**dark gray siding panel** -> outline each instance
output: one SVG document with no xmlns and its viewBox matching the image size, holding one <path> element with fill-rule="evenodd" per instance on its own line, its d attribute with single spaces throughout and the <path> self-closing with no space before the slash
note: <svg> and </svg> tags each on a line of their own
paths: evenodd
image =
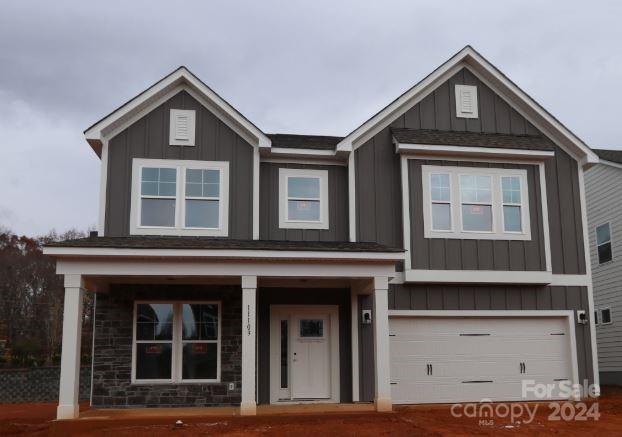
<svg viewBox="0 0 622 437">
<path fill-rule="evenodd" d="M 355 152 L 356 205 L 357 217 L 357 241 L 373 241 L 393 247 L 401 248 L 403 246 L 400 168 L 399 156 L 394 153 L 390 130 L 387 127 Z"/>
<path fill-rule="evenodd" d="M 261 163 L 260 170 L 260 239 L 277 240 L 314 241 L 348 241 L 348 173 L 346 167 L 333 165 L 320 166 L 283 163 Z M 319 170 L 327 170 L 329 181 L 329 230 L 279 229 L 279 168 L 299 168 Z"/>
<path fill-rule="evenodd" d="M 276 288 L 260 288 L 258 292 L 258 403 L 263 404 L 270 404 L 270 398 L 270 305 L 276 304 L 291 305 L 339 305 L 339 338 L 340 380 L 340 402 L 345 403 L 352 401 L 352 381 L 351 326 L 350 289 L 298 289 Z"/>
<path fill-rule="evenodd" d="M 404 284 L 390 286 L 389 295 L 389 309 L 408 310 L 574 310 L 584 310 L 589 313 L 587 287 L 510 286 L 504 286 L 416 285 Z M 593 380 L 593 370 L 591 352 L 590 326 L 576 323 L 575 328 L 579 374 L 580 382 L 587 378 L 592 384 Z"/>
<path fill-rule="evenodd" d="M 514 134 L 542 134 L 534 126 L 467 69 L 462 69 L 418 103 L 392 122 L 391 127 Z M 355 151 L 356 181 L 357 238 L 361 241 L 375 241 L 395 247 L 404 247 L 402 242 L 400 164 L 392 143 L 390 128 L 385 128 Z M 552 268 L 555 274 L 585 274 L 585 267 L 577 163 L 560 148 L 555 148 L 555 159 L 548 160 L 545 167 L 550 228 L 551 232 Z M 424 255 L 411 258 L 418 263 L 457 265 L 461 263 L 463 269 L 493 269 L 536 270 L 542 269 L 542 254 L 533 258 L 523 251 L 521 243 L 473 241 L 469 242 L 453 241 L 445 243 L 438 241 L 429 243 Z M 479 119 L 464 119 L 455 117 L 455 84 L 469 84 L 478 86 L 478 103 Z M 530 198 L 534 199 L 540 196 L 539 190 L 533 194 L 530 186 Z M 541 215 L 540 204 L 531 209 Z M 477 256 L 471 257 L 463 254 L 476 252 Z M 429 255 L 430 259 L 420 259 Z M 537 173 L 533 178 L 540 178 Z"/>
<path fill-rule="evenodd" d="M 411 210 L 411 229 L 412 269 L 453 270 L 488 270 L 541 271 L 546 270 L 543 224 L 541 210 L 541 196 L 538 166 L 532 165 L 498 164 L 430 160 L 409 160 L 409 190 Z M 495 168 L 524 169 L 527 173 L 532 241 L 467 240 L 430 238 L 424 238 L 423 208 L 414 206 L 423 204 L 422 179 L 422 165 L 430 165 Z"/>
<path fill-rule="evenodd" d="M 186 92 L 181 91 L 110 140 L 109 149 L 106 202 L 106 215 L 105 234 L 109 236 L 129 236 L 129 220 L 131 196 L 131 174 L 133 158 L 226 161 L 230 162 L 229 187 L 229 237 L 240 239 L 252 239 L 252 215 L 253 147 Z M 169 146 L 169 114 L 172 109 L 196 109 L 196 146 L 192 147 Z"/>
</svg>

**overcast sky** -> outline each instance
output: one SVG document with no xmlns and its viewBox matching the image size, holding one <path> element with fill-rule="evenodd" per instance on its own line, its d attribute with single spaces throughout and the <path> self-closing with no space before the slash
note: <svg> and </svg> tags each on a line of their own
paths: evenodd
<svg viewBox="0 0 622 437">
<path fill-rule="evenodd" d="M 182 64 L 186 66 L 265 132 L 345 135 L 469 43 L 592 147 L 622 148 L 622 129 L 620 103 L 622 96 L 622 2 L 536 1 L 324 1 L 112 1 L 88 2 L 5 0 L 0 2 L 0 225 L 21 234 L 38 235 L 54 228 L 60 231 L 73 227 L 85 229 L 96 224 L 98 202 L 99 160 L 81 135 L 84 129 Z"/>
</svg>

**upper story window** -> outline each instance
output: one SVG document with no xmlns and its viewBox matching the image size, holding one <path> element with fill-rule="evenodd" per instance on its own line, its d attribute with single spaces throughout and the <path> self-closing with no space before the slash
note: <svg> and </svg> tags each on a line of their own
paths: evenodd
<svg viewBox="0 0 622 437">
<path fill-rule="evenodd" d="M 329 229 L 328 212 L 328 171 L 323 170 L 290 169 L 283 168 L 279 170 L 279 228 L 308 229 Z"/>
<path fill-rule="evenodd" d="M 525 240 L 531 239 L 527 187 L 527 174 L 525 170 L 438 166 L 430 166 L 422 165 L 424 212 L 424 232 L 426 238 L 486 239 Z"/>
<path fill-rule="evenodd" d="M 478 102 L 477 87 L 472 85 L 456 85 L 455 88 L 456 112 L 456 117 L 463 118 L 478 118 Z"/>
<path fill-rule="evenodd" d="M 191 146 L 195 146 L 196 115 L 196 111 L 192 110 L 170 109 L 170 120 L 169 143 L 170 145 Z"/>
<path fill-rule="evenodd" d="M 610 223 L 605 223 L 596 227 L 596 240 L 597 246 L 598 260 L 599 264 L 601 264 L 612 261 L 612 249 L 611 238 Z"/>
<path fill-rule="evenodd" d="M 130 222 L 131 234 L 150 235 L 187 235 L 228 236 L 228 200 L 229 162 L 159 160 L 147 159 L 133 159 L 132 208 Z"/>
</svg>

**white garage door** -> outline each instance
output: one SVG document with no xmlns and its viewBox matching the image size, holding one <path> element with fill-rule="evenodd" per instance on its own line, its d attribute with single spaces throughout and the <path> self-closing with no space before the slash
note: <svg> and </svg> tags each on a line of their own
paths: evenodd
<svg viewBox="0 0 622 437">
<path fill-rule="evenodd" d="M 394 404 L 473 402 L 489 399 L 496 401 L 529 400 L 521 397 L 521 380 L 529 380 L 549 384 L 565 380 L 572 381 L 571 355 L 567 319 L 563 317 L 516 317 L 512 318 L 474 317 L 396 317 L 390 319 L 390 339 L 392 396 Z M 555 392 L 551 398 L 559 398 Z"/>
</svg>

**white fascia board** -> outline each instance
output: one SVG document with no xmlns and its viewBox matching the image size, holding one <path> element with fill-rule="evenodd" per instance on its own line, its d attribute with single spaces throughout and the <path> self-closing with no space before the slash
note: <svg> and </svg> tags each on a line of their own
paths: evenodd
<svg viewBox="0 0 622 437">
<path fill-rule="evenodd" d="M 518 284 L 547 285 L 552 282 L 552 273 L 549 271 L 502 271 L 480 270 L 433 270 L 413 269 L 405 271 L 404 278 L 405 282 L 418 283 L 462 284 Z"/>
<path fill-rule="evenodd" d="M 148 249 L 126 248 L 87 248 L 65 247 L 43 247 L 43 254 L 58 257 L 89 257 L 162 258 L 203 258 L 226 259 L 253 259 L 257 260 L 268 259 L 280 259 L 285 260 L 298 259 L 360 261 L 399 261 L 404 259 L 403 253 L 397 252 L 358 252 L 314 251 L 268 250 L 203 249 Z"/>
<path fill-rule="evenodd" d="M 554 156 L 554 151 L 544 151 L 517 149 L 503 148 L 476 147 L 466 146 L 436 145 L 396 143 L 396 152 L 400 154 L 417 154 L 419 153 L 427 155 L 435 154 L 442 155 L 488 157 L 511 158 L 543 160 Z"/>
<path fill-rule="evenodd" d="M 467 67 L 479 77 L 484 83 L 502 96 L 507 95 L 506 99 L 525 117 L 546 134 L 552 137 L 560 147 L 574 151 L 573 155 L 579 157 L 582 165 L 592 165 L 598 162 L 598 156 L 581 140 L 563 125 L 471 47 L 467 46 L 390 104 L 344 138 L 337 146 L 337 150 L 350 151 L 365 143 L 371 137 L 424 98 L 453 74 L 463 67 Z M 543 123 L 535 121 L 534 116 L 540 119 Z"/>
<path fill-rule="evenodd" d="M 89 128 L 84 132 L 85 138 L 90 144 L 101 142 L 108 132 L 129 119 L 135 114 L 151 107 L 152 103 L 179 85 L 186 84 L 196 91 L 202 97 L 207 100 L 232 122 L 250 134 L 257 141 L 254 145 L 263 148 L 271 146 L 271 140 L 259 129 L 243 116 L 228 103 L 184 67 L 181 67 L 158 82 Z"/>
<path fill-rule="evenodd" d="M 270 151 L 271 155 L 288 156 L 308 156 L 321 157 L 325 158 L 328 157 L 335 156 L 335 151 L 331 150 L 303 149 L 305 148 L 282 148 L 272 147 Z"/>
<path fill-rule="evenodd" d="M 611 161 L 603 160 L 605 159 L 600 159 L 599 162 L 599 164 L 601 164 L 613 167 L 615 168 L 622 169 L 622 164 L 616 163 Z"/>
</svg>

